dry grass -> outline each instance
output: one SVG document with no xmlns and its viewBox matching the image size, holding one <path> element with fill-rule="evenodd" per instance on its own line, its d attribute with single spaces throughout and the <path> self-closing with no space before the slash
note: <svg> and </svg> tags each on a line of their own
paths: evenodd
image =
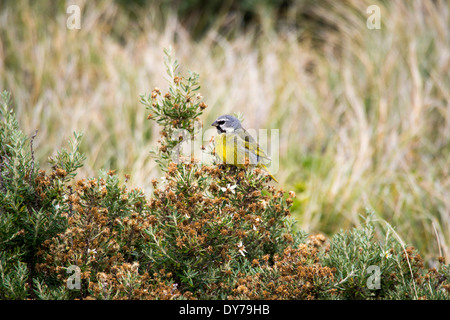
<svg viewBox="0 0 450 320">
<path fill-rule="evenodd" d="M 256 32 L 252 28 L 229 39 L 221 35 L 214 26 L 201 40 L 194 41 L 172 13 L 163 24 L 155 7 L 133 22 L 117 5 L 108 1 L 76 1 L 82 7 L 82 26 L 80 30 L 67 30 L 64 3 L 54 9 L 40 2 L 23 1 L 0 6 L 0 88 L 12 92 L 19 121 L 27 134 L 40 129 L 34 143 L 41 163 L 64 144 L 74 131 L 85 132 L 83 151 L 88 155 L 84 173 L 90 177 L 103 168 L 131 174 L 129 185 L 150 189 L 150 180 L 158 174 L 148 152 L 158 138 L 158 129 L 146 121 L 145 108 L 139 104 L 139 96 L 158 85 L 164 93 L 163 47 L 173 46 L 181 65 L 200 74 L 201 92 L 209 106 L 203 119 L 206 128 L 218 114 L 241 111 L 245 116 L 245 126 L 249 128 L 280 128 L 280 171 L 274 173 L 283 186 L 297 191 L 298 197 L 295 207 L 300 226 L 307 230 L 331 233 L 358 223 L 358 215 L 367 207 L 373 208 L 379 216 L 392 224 L 403 239 L 418 248 L 426 259 L 435 258 L 441 251 L 450 260 L 450 49 L 450 7 L 447 1 L 376 2 L 372 1 L 328 1 L 308 6 L 311 15 L 333 27 L 320 29 L 315 33 L 303 32 L 301 20 L 299 30 L 285 29 L 274 31 L 274 21 L 266 17 L 263 28 Z M 366 26 L 366 7 L 377 3 L 381 9 L 382 30 L 369 30 Z"/>
</svg>

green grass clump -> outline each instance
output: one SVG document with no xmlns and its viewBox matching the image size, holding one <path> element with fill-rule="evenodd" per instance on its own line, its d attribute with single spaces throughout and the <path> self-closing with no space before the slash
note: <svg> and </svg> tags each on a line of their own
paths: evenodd
<svg viewBox="0 0 450 320">
<path fill-rule="evenodd" d="M 342 231 L 333 236 L 326 254 L 323 259 L 323 264 L 336 269 L 334 285 L 340 299 L 448 299 L 448 285 L 442 283 L 448 279 L 450 269 L 448 265 L 440 264 L 439 271 L 432 269 L 427 270 L 424 266 L 424 262 L 418 251 L 413 246 L 406 247 L 390 225 L 385 226 L 386 234 L 382 242 L 375 238 L 375 229 L 376 221 L 371 221 L 374 214 L 370 212 L 363 225 L 350 231 Z M 445 262 L 441 256 L 441 262 Z"/>
</svg>

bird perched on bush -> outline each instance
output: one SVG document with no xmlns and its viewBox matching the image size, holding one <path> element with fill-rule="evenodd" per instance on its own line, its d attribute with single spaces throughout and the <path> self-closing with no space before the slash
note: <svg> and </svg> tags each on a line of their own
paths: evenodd
<svg viewBox="0 0 450 320">
<path fill-rule="evenodd" d="M 274 181 L 278 182 L 269 171 L 263 162 L 271 160 L 255 140 L 242 126 L 240 121 L 236 117 L 229 115 L 222 115 L 215 120 L 211 125 L 216 127 L 219 135 L 215 139 L 215 153 L 220 160 L 224 163 L 234 165 L 238 167 L 244 167 L 247 158 L 250 165 L 255 165 L 264 169 Z"/>
</svg>

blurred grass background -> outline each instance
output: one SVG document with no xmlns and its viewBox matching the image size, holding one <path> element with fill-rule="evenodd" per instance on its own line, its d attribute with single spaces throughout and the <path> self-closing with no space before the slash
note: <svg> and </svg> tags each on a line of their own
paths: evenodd
<svg viewBox="0 0 450 320">
<path fill-rule="evenodd" d="M 39 129 L 35 142 L 36 156 L 45 168 L 47 156 L 64 146 L 74 130 L 85 132 L 82 150 L 88 156 L 83 174 L 93 176 L 102 168 L 132 175 L 127 185 L 149 189 L 151 179 L 159 174 L 149 154 L 150 148 L 156 145 L 159 129 L 146 120 L 146 110 L 139 102 L 139 95 L 148 93 L 156 86 L 166 91 L 163 49 L 172 46 L 184 72 L 192 70 L 200 74 L 201 92 L 209 106 L 202 120 L 206 128 L 221 113 L 244 112 L 246 128 L 280 128 L 280 170 L 275 175 L 285 190 L 294 190 L 298 194 L 293 209 L 299 226 L 309 232 L 320 232 L 330 235 L 359 223 L 359 216 L 367 208 L 373 209 L 379 218 L 390 222 L 404 241 L 417 247 L 429 263 L 440 255 L 450 256 L 450 6 L 448 1 L 355 1 L 309 0 L 143 1 L 1 1 L 0 6 L 0 89 L 11 91 L 20 124 L 28 135 Z M 81 30 L 68 30 L 66 8 L 73 3 L 81 7 Z M 368 6 L 376 4 L 381 10 L 381 29 L 369 30 L 366 25 Z"/>
</svg>

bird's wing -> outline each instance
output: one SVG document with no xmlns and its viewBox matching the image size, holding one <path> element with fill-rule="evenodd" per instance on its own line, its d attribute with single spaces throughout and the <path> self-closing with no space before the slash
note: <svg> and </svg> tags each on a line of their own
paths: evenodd
<svg viewBox="0 0 450 320">
<path fill-rule="evenodd" d="M 240 139 L 244 140 L 244 147 L 250 152 L 254 154 L 258 157 L 258 163 L 260 158 L 271 161 L 271 159 L 259 145 L 255 140 L 246 130 L 242 128 L 237 130 L 237 133 Z"/>
</svg>

